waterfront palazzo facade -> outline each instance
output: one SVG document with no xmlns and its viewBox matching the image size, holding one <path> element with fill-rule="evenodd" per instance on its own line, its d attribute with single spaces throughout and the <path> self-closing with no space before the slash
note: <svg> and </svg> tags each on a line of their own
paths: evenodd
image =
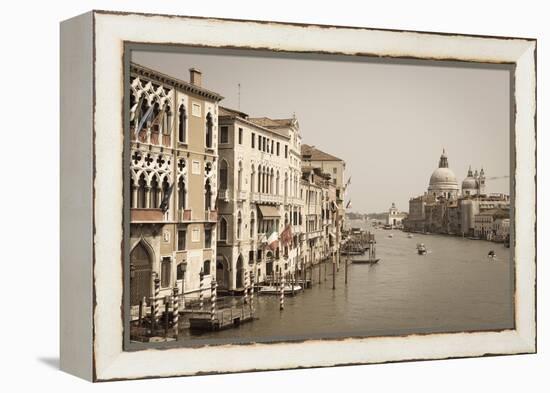
<svg viewBox="0 0 550 393">
<path fill-rule="evenodd" d="M 340 230 L 343 221 L 344 161 L 321 151 L 308 146 L 304 153 L 298 122 L 294 116 L 286 119 L 252 118 L 245 113 L 218 105 L 224 97 L 203 87 L 201 72 L 193 68 L 189 70 L 189 83 L 136 64 L 131 64 L 129 112 L 130 124 L 130 197 L 128 202 L 130 210 L 130 302 L 134 307 L 145 297 L 148 302 L 153 293 L 155 279 L 160 285 L 160 296 L 169 295 L 175 286 L 187 296 L 197 296 L 202 276 L 203 286 L 209 288 L 212 280 L 216 280 L 219 290 L 231 293 L 242 291 L 253 273 L 254 281 L 260 283 L 279 275 L 302 271 L 304 267 L 336 253 L 339 246 Z M 312 160 L 312 150 L 314 157 L 330 158 L 328 162 Z"/>
<path fill-rule="evenodd" d="M 439 233 L 480 238 L 489 240 L 504 241 L 509 240 L 509 220 L 510 200 L 508 195 L 502 194 L 490 194 L 486 192 L 486 178 L 483 167 L 479 172 L 470 168 L 460 188 L 453 171 L 449 167 L 447 154 L 443 150 L 438 167 L 431 175 L 427 192 L 409 200 L 409 216 L 403 220 L 404 229 L 408 231 Z"/>
<path fill-rule="evenodd" d="M 217 192 L 218 151 L 217 144 L 218 103 L 223 97 L 202 87 L 200 70 L 190 69 L 190 83 L 175 79 L 138 65 L 132 64 L 130 84 L 130 222 L 130 296 L 132 305 L 138 304 L 141 299 L 151 297 L 154 278 L 160 279 L 161 296 L 170 294 L 174 285 L 189 291 L 198 289 L 201 270 L 207 285 L 215 278 L 214 264 L 216 253 L 216 227 L 217 217 L 215 203 Z"/>
</svg>

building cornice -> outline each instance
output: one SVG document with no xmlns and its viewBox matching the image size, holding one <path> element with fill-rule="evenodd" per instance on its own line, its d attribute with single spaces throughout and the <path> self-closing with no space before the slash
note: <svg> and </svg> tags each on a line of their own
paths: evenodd
<svg viewBox="0 0 550 393">
<path fill-rule="evenodd" d="M 194 94 L 207 99 L 217 102 L 221 101 L 224 97 L 217 93 L 170 76 L 144 66 L 132 63 L 130 65 L 130 72 L 137 76 L 144 77 L 152 81 L 163 84 L 172 86 L 188 93 Z"/>
</svg>

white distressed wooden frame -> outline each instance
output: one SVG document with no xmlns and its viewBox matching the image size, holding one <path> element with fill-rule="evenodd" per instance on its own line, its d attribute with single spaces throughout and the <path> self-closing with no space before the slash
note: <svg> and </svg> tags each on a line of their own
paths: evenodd
<svg viewBox="0 0 550 393">
<path fill-rule="evenodd" d="M 92 381 L 308 367 L 507 354 L 532 353 L 536 351 L 536 100 L 536 40 L 336 27 L 152 15 L 100 12 L 94 11 L 64 22 L 61 27 L 61 205 L 61 368 Z M 407 58 L 422 58 L 515 64 L 514 84 L 515 88 L 515 197 L 515 329 L 496 332 L 438 334 L 334 340 L 313 340 L 302 343 L 227 345 L 196 348 L 151 349 L 131 352 L 123 351 L 123 321 L 121 315 L 123 284 L 122 244 L 123 234 L 122 184 L 123 180 L 123 51 L 125 42 L 268 49 L 284 51 L 315 52 Z"/>
</svg>

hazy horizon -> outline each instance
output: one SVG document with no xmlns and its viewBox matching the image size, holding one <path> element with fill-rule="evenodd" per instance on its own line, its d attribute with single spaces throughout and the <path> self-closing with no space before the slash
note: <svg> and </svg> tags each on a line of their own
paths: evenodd
<svg viewBox="0 0 550 393">
<path fill-rule="evenodd" d="M 446 150 L 450 167 L 455 173 L 459 187 L 471 164 L 473 170 L 483 167 L 487 178 L 487 192 L 509 193 L 509 178 L 489 179 L 509 175 L 510 157 L 510 71 L 503 69 L 469 68 L 449 65 L 401 64 L 363 58 L 322 55 L 306 56 L 284 54 L 268 55 L 262 52 L 209 49 L 188 49 L 189 53 L 161 52 L 133 52 L 132 61 L 183 80 L 189 81 L 188 69 L 195 66 L 203 72 L 203 86 L 224 96 L 221 105 L 241 110 L 253 117 L 290 118 L 294 113 L 300 125 L 302 141 L 346 160 L 346 178 L 353 177 L 345 201 L 352 200 L 352 206 L 348 211 L 370 213 L 387 211 L 393 201 L 401 211 L 408 211 L 408 199 L 426 192 L 431 174 L 437 167 L 442 148 Z M 240 107 L 238 88 L 240 82 Z"/>
</svg>

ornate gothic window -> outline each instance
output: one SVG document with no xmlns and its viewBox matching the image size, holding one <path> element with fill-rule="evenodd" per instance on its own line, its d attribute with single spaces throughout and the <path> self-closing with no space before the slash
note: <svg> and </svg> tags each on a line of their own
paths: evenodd
<svg viewBox="0 0 550 393">
<path fill-rule="evenodd" d="M 210 182 L 210 179 L 207 179 L 205 183 L 205 187 L 204 191 L 205 197 L 205 210 L 207 211 L 211 210 L 212 189 Z"/>
<path fill-rule="evenodd" d="M 182 210 L 186 208 L 186 186 L 183 177 L 180 177 L 178 182 L 178 186 L 177 190 L 178 194 L 177 193 L 178 199 L 178 210 Z"/>
<path fill-rule="evenodd" d="M 139 178 L 138 182 L 137 203 L 137 207 L 140 208 L 146 208 L 146 189 L 147 183 L 146 185 L 145 175 L 142 173 Z"/>
<path fill-rule="evenodd" d="M 206 117 L 206 147 L 208 148 L 212 148 L 213 132 L 213 121 L 212 116 L 209 111 Z"/>
<path fill-rule="evenodd" d="M 149 208 L 158 208 L 160 204 L 160 189 L 157 177 L 158 176 L 154 175 L 151 181 L 150 196 L 150 203 Z"/>
<path fill-rule="evenodd" d="M 181 143 L 186 143 L 186 125 L 187 117 L 186 110 L 184 104 L 181 104 L 179 108 L 178 119 L 178 141 Z"/>
<path fill-rule="evenodd" d="M 223 217 L 221 217 L 219 223 L 219 240 L 224 241 L 228 240 L 227 239 L 227 220 Z"/>
</svg>

